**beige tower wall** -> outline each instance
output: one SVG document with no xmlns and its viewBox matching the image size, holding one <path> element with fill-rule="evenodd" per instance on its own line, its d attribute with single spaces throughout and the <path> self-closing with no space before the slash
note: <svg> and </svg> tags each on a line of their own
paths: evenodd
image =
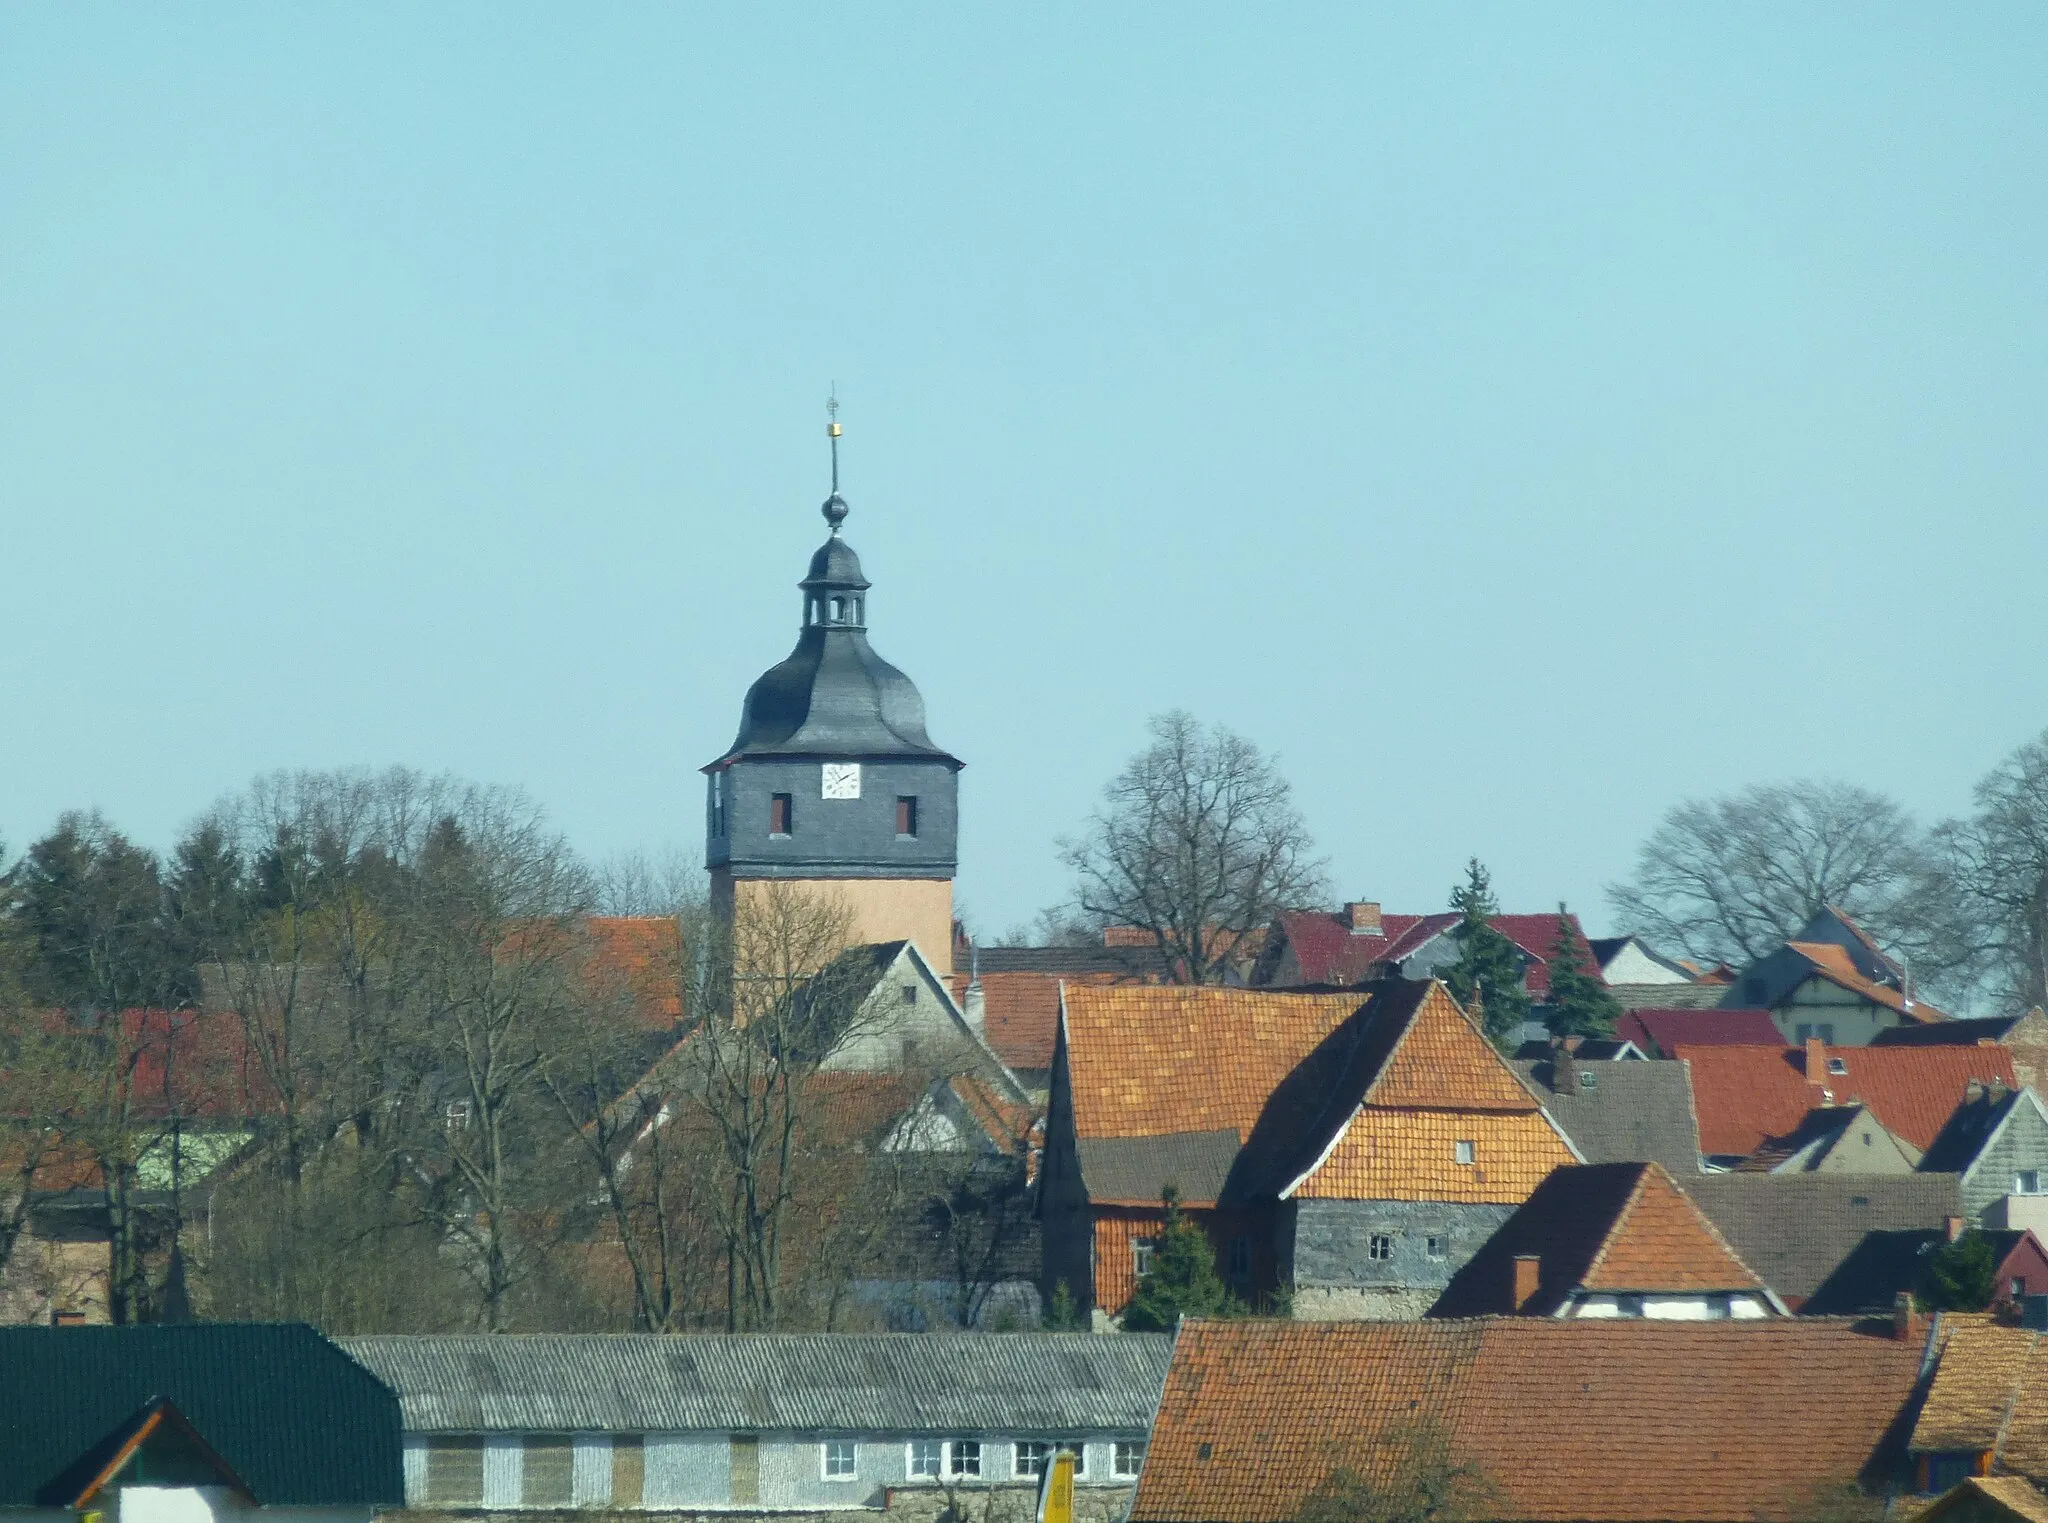
<svg viewBox="0 0 2048 1523">
<path fill-rule="evenodd" d="M 715 868 L 711 874 L 712 903 L 715 910 L 729 915 L 748 893 L 775 883 L 834 899 L 846 906 L 852 917 L 851 936 L 856 943 L 874 943 L 910 939 L 939 978 L 950 977 L 953 915 L 952 882 L 944 879 L 775 879 L 733 878 L 728 872 Z"/>
</svg>

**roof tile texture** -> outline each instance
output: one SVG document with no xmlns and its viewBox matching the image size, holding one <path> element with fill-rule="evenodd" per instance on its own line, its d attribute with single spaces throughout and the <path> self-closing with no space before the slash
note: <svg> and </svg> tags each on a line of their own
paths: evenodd
<svg viewBox="0 0 2048 1523">
<path fill-rule="evenodd" d="M 1731 1523 L 1795 1517 L 1813 1486 L 1847 1481 L 1870 1463 L 1915 1385 L 1919 1345 L 1861 1334 L 1845 1323 L 1782 1320 L 1700 1324 L 1499 1319 L 1416 1323 L 1191 1322 L 1180 1331 L 1133 1512 L 1139 1523 L 1286 1523 L 1318 1482 L 1342 1464 L 1367 1469 L 1388 1430 L 1418 1420 L 1440 1423 L 1456 1458 L 1480 1465 L 1500 1494 L 1479 1516 L 1523 1520 L 1689 1520 Z M 1625 1456 L 1608 1438 L 1626 1434 Z"/>
<path fill-rule="evenodd" d="M 1378 1199 L 1510 1204 L 1522 1202 L 1554 1168 L 1577 1162 L 1556 1130 L 1538 1111 L 1452 1114 L 1424 1111 L 1383 1110 L 1368 1103 L 1352 1121 L 1325 1161 L 1294 1192 L 1298 1198 Z M 1473 1162 L 1457 1162 L 1458 1142 L 1473 1143 Z"/>
<path fill-rule="evenodd" d="M 1962 1099 L 1965 1087 L 1971 1079 L 2016 1086 L 2010 1050 L 1997 1046 L 1830 1047 L 1824 1054 L 1829 1063 L 1840 1061 L 1846 1072 L 1807 1074 L 1805 1049 L 1741 1045 L 1679 1046 L 1673 1056 L 1690 1063 L 1702 1151 L 1710 1155 L 1748 1156 L 1769 1139 L 1791 1134 L 1816 1104 L 1863 1102 L 1886 1128 L 1921 1151 L 1927 1149 Z"/>
</svg>

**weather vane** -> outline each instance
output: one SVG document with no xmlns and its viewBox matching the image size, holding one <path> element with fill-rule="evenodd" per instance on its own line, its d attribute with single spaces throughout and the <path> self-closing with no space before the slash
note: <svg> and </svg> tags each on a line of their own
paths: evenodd
<svg viewBox="0 0 2048 1523">
<path fill-rule="evenodd" d="M 834 381 L 826 405 L 828 416 L 827 434 L 831 452 L 831 493 L 821 510 L 836 537 L 848 512 L 848 506 L 839 493 L 839 441 L 843 431 L 837 419 L 839 408 Z"/>
</svg>

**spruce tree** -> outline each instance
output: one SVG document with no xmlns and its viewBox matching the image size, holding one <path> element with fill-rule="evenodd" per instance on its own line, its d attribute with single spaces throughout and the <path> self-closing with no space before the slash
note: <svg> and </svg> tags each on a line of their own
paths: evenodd
<svg viewBox="0 0 2048 1523">
<path fill-rule="evenodd" d="M 1602 981 L 1581 966 L 1582 953 L 1589 962 L 1590 955 L 1561 901 L 1555 942 L 1549 957 L 1549 1001 L 1545 1021 L 1552 1035 L 1560 1037 L 1611 1037 L 1623 1009 Z"/>
<path fill-rule="evenodd" d="M 1215 1272 L 1215 1250 L 1201 1227 L 1187 1220 L 1180 1207 L 1178 1191 L 1169 1184 L 1162 1196 L 1166 1219 L 1149 1264 L 1123 1316 L 1122 1326 L 1129 1331 L 1172 1331 L 1182 1316 L 1206 1317 L 1240 1315 L 1243 1309 Z"/>
<path fill-rule="evenodd" d="M 1451 891 L 1451 907 L 1460 913 L 1460 922 L 1449 933 L 1459 948 L 1458 960 L 1437 973 L 1460 1003 L 1470 1008 L 1476 991 L 1482 1003 L 1484 1028 L 1490 1039 L 1505 1051 L 1513 1046 L 1530 1011 L 1530 1000 L 1522 985 L 1522 956 L 1516 947 L 1489 922 L 1499 912 L 1485 867 L 1475 858 L 1468 860 L 1467 882 Z"/>
</svg>

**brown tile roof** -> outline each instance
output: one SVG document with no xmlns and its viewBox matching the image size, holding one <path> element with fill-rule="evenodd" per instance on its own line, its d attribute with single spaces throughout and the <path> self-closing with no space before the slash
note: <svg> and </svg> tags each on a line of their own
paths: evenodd
<svg viewBox="0 0 2048 1523">
<path fill-rule="evenodd" d="M 1627 1009 L 1616 1025 L 1616 1036 L 1633 1041 L 1648 1057 L 1669 1057 L 1679 1045 L 1737 1044 L 1782 1046 L 1784 1040 L 1769 1012 L 1757 1009 L 1713 1009 L 1670 1007 L 1635 1007 Z"/>
<path fill-rule="evenodd" d="M 1922 1151 L 1928 1148 L 1963 1098 L 1965 1087 L 1973 1079 L 2016 1087 L 2009 1049 L 1992 1046 L 1829 1047 L 1817 1072 L 1807 1073 L 1807 1049 L 1757 1046 L 1680 1046 L 1674 1055 L 1690 1064 L 1702 1151 L 1709 1155 L 1746 1157 L 1772 1138 L 1791 1134 L 1815 1105 L 1863 1102 L 1889 1131 Z M 1839 1075 L 1828 1070 L 1836 1061 L 1846 1069 Z"/>
<path fill-rule="evenodd" d="M 1858 969 L 1845 948 L 1834 943 L 1816 942 L 1786 942 L 1786 947 L 1806 960 L 1816 974 L 1842 988 L 1898 1012 L 1909 1021 L 1924 1023 L 1946 1021 L 1949 1017 L 1942 1011 L 1917 999 L 1909 1006 L 1899 989 L 1875 981 Z"/>
<path fill-rule="evenodd" d="M 1916 1252 L 1923 1232 L 1942 1229 L 1945 1216 L 1961 1214 L 1960 1182 L 1954 1174 L 1914 1174 L 1895 1176 L 1717 1174 L 1687 1180 L 1684 1186 L 1742 1258 L 1795 1309 L 1846 1314 L 1887 1308 L 1899 1283 L 1883 1246 L 1909 1238 L 1906 1253 Z"/>
<path fill-rule="evenodd" d="M 1539 1258 L 1538 1293 L 1520 1309 L 1521 1315 L 1550 1315 L 1563 1306 L 1574 1291 L 1686 1295 L 1768 1291 L 1764 1281 L 1739 1258 L 1707 1216 L 1657 1163 L 1623 1163 L 1559 1168 L 1548 1176 L 1456 1275 L 1429 1314 L 1437 1318 L 1513 1313 L 1515 1259 L 1530 1254 Z"/>
<path fill-rule="evenodd" d="M 1479 1465 L 1497 1492 L 1478 1519 L 1730 1523 L 1799 1517 L 1814 1491 L 1896 1465 L 1887 1435 L 1914 1389 L 1922 1348 L 1837 1322 L 1776 1320 L 1713 1323 L 1502 1318 L 1414 1323 L 1190 1322 L 1181 1328 L 1131 1517 L 1142 1523 L 1288 1523 L 1315 1486 L 1339 1466 L 1370 1470 L 1390 1434 L 1418 1421 L 1440 1425 L 1454 1460 Z"/>
<path fill-rule="evenodd" d="M 617 977 L 631 995 L 642 1023 L 651 1027 L 670 1027 L 682 1018 L 680 969 L 682 952 L 680 922 L 673 917 L 590 916 L 584 922 L 590 941 L 590 960 L 585 977 Z"/>
<path fill-rule="evenodd" d="M 1320 1044 L 1365 1005 L 1363 993 L 1317 994 L 1214 986 L 1068 985 L 1065 994 L 1068 1069 L 1076 1133 L 1079 1138 L 1144 1136 L 1226 1130 L 1248 1139 L 1277 1088 Z"/>
<path fill-rule="evenodd" d="M 990 972 L 985 969 L 980 975 L 984 1004 L 984 1037 L 992 1049 L 1010 1068 L 1038 1073 L 1051 1068 L 1058 1023 L 1061 984 L 1111 984 L 1129 981 L 1128 976 L 1113 972 L 1036 971 L 1025 970 Z M 956 973 L 949 981 L 956 1004 L 964 1008 L 970 976 Z"/>
<path fill-rule="evenodd" d="M 2015 1519 L 2019 1523 L 2048 1523 L 2048 1498 L 2022 1477 L 2009 1475 L 1968 1477 L 1915 1515 L 1915 1523 L 1932 1523 L 1955 1516 L 1978 1522 L 1986 1517 Z"/>
</svg>

